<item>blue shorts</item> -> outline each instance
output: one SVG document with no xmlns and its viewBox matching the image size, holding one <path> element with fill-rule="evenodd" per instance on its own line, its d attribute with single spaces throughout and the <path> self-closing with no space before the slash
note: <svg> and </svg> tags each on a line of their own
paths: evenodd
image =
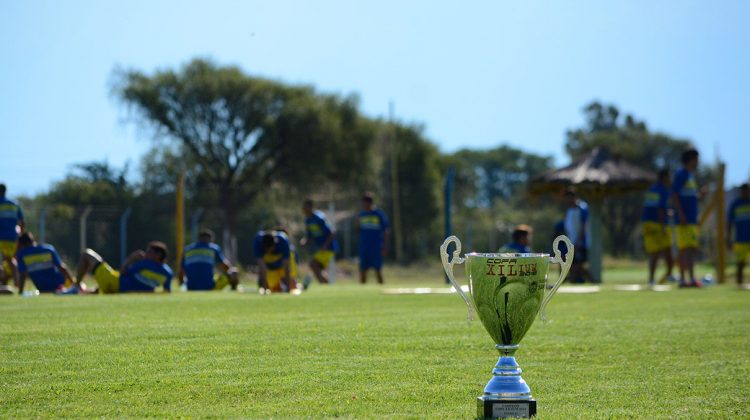
<svg viewBox="0 0 750 420">
<path fill-rule="evenodd" d="M 360 270 L 365 270 L 371 268 L 378 270 L 382 269 L 383 259 L 380 248 L 375 248 L 377 249 L 360 250 L 359 260 L 359 264 Z"/>
</svg>

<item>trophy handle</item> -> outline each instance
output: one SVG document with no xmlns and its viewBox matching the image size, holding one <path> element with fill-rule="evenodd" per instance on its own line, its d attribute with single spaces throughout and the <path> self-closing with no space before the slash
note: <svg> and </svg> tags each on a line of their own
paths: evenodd
<svg viewBox="0 0 750 420">
<path fill-rule="evenodd" d="M 461 243 L 459 239 L 455 236 L 447 237 L 440 248 L 440 253 L 443 266 L 446 274 L 449 280 L 457 292 L 464 300 L 468 308 L 468 321 L 472 321 L 474 309 L 470 300 L 456 281 L 453 274 L 453 265 L 462 263 L 466 260 L 460 257 Z M 453 253 L 453 258 L 449 262 L 449 257 L 448 248 L 451 242 L 455 243 L 456 248 Z"/>
<path fill-rule="evenodd" d="M 546 306 L 556 292 L 568 273 L 573 261 L 574 251 L 574 246 L 568 237 L 564 235 L 560 235 L 553 240 L 553 247 L 554 255 L 549 262 L 561 264 L 561 271 L 559 277 L 550 290 L 546 292 L 539 311 L 540 317 L 543 321 L 547 321 L 545 310 Z M 564 261 L 558 247 L 560 242 L 565 243 L 567 250 Z"/>
</svg>

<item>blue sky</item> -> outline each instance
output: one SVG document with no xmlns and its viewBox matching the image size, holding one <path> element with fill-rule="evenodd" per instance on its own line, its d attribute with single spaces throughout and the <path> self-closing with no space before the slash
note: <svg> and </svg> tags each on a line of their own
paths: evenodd
<svg viewBox="0 0 750 420">
<path fill-rule="evenodd" d="M 447 153 L 463 147 L 490 148 L 504 143 L 536 153 L 554 155 L 557 165 L 568 163 L 563 148 L 565 130 L 583 125 L 581 107 L 597 98 L 645 120 L 651 129 L 694 141 L 706 161 L 715 161 L 718 153 L 728 164 L 728 182 L 735 184 L 750 178 L 750 14 L 749 1 L 477 1 L 473 2 L 395 1 L 127 1 L 102 0 L 76 1 L 0 0 L 0 181 L 8 184 L 10 197 L 45 191 L 76 163 L 106 160 L 117 168 L 130 161 L 132 177 L 142 156 L 152 146 L 152 134 L 131 121 L 125 109 L 109 93 L 114 67 L 151 71 L 180 66 L 195 57 L 208 57 L 220 64 L 239 64 L 247 73 L 291 83 L 311 84 L 323 92 L 360 95 L 362 111 L 371 116 L 385 117 L 391 100 L 398 120 L 424 124 L 427 136 Z"/>
</svg>

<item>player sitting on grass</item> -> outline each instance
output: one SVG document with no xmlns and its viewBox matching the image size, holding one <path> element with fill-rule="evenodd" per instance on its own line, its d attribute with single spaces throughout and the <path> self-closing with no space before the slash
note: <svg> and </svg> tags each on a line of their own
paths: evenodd
<svg viewBox="0 0 750 420">
<path fill-rule="evenodd" d="M 735 227 L 734 246 L 734 250 L 737 267 L 736 277 L 737 285 L 741 286 L 743 282 L 743 270 L 750 254 L 750 186 L 746 183 L 740 187 L 740 196 L 731 203 L 730 207 L 727 228 L 727 237 L 730 244 L 732 243 L 732 239 L 731 231 L 733 226 Z"/>
<path fill-rule="evenodd" d="M 80 289 L 84 276 L 88 273 L 92 273 L 98 285 L 98 293 L 149 292 L 153 292 L 161 286 L 166 293 L 171 291 L 170 284 L 174 273 L 164 262 L 167 257 L 167 249 L 164 243 L 157 241 L 152 241 L 146 246 L 146 251 L 138 250 L 130 254 L 118 272 L 105 262 L 99 254 L 90 249 L 86 249 L 82 254 L 79 262 L 76 281 Z"/>
<path fill-rule="evenodd" d="M 64 288 L 73 285 L 73 277 L 53 246 L 48 244 L 37 244 L 31 232 L 26 232 L 18 238 L 18 251 L 16 255 L 19 279 L 18 289 L 19 295 L 23 293 L 26 279 L 28 275 L 40 293 L 62 292 Z M 78 287 L 69 289 L 69 293 L 78 293 Z"/>
<path fill-rule="evenodd" d="M 512 236 L 512 242 L 505 245 L 499 249 L 498 253 L 531 253 L 531 250 L 529 246 L 531 240 L 530 237 L 533 229 L 528 225 L 522 224 L 515 227 Z"/>
<path fill-rule="evenodd" d="M 296 277 L 296 265 L 291 257 L 290 244 L 287 235 L 280 231 L 259 231 L 256 235 L 254 242 L 254 253 L 259 268 L 258 277 L 259 292 L 263 294 L 274 292 L 290 291 L 294 293 L 299 293 L 295 279 Z"/>
<path fill-rule="evenodd" d="M 306 199 L 303 204 L 303 212 L 305 216 L 306 236 L 301 240 L 301 245 L 305 246 L 308 242 L 312 242 L 314 249 L 313 255 L 309 265 L 318 281 L 324 284 L 329 283 L 328 278 L 324 271 L 332 259 L 334 258 L 337 245 L 333 231 L 322 212 L 314 209 L 314 205 L 312 199 Z"/>
<path fill-rule="evenodd" d="M 221 290 L 230 285 L 232 290 L 237 290 L 238 282 L 238 272 L 225 257 L 219 245 L 213 242 L 214 235 L 211 230 L 206 229 L 200 232 L 197 241 L 186 248 L 182 260 L 178 280 L 181 284 L 186 281 L 187 290 L 192 291 Z M 213 273 L 216 265 L 220 269 L 220 273 Z"/>
</svg>

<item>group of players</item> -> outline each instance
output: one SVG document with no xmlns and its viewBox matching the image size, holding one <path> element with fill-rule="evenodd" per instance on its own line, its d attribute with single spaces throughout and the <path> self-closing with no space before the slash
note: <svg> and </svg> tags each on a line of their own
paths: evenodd
<svg viewBox="0 0 750 420">
<path fill-rule="evenodd" d="M 658 181 L 646 191 L 641 219 L 643 232 L 644 247 L 648 255 L 648 283 L 654 286 L 657 261 L 664 258 L 668 269 L 658 283 L 663 283 L 669 280 L 677 281 L 680 287 L 701 287 L 703 283 L 695 277 L 694 267 L 699 247 L 698 204 L 703 192 L 696 183 L 695 174 L 699 161 L 699 153 L 693 148 L 681 154 L 682 167 L 671 178 L 669 170 L 663 170 L 658 173 Z M 591 277 L 585 268 L 587 246 L 591 245 L 587 237 L 588 215 L 585 204 L 576 198 L 575 190 L 567 189 L 564 195 L 566 210 L 565 219 L 559 222 L 555 228 L 555 235 L 566 234 L 575 247 L 575 255 L 568 279 L 572 282 L 582 282 Z M 750 186 L 746 183 L 739 187 L 739 195 L 730 204 L 727 214 L 727 246 L 733 249 L 736 260 L 736 283 L 742 287 L 744 267 L 750 255 Z M 512 242 L 503 246 L 498 252 L 524 253 L 529 251 L 531 228 L 527 225 L 517 225 L 512 234 Z M 674 262 L 672 256 L 673 234 L 676 242 L 679 279 L 673 277 Z M 561 255 L 566 255 L 565 245 L 560 243 Z"/>
<path fill-rule="evenodd" d="M 0 251 L 3 257 L 3 266 L 0 272 L 0 293 L 13 293 L 7 285 L 13 279 L 19 294 L 23 295 L 27 276 L 39 292 L 64 294 L 172 291 L 173 270 L 166 264 L 168 254 L 167 246 L 162 241 L 151 241 L 144 250 L 132 252 L 117 271 L 94 250 L 86 248 L 81 254 L 74 277 L 51 244 L 38 244 L 31 233 L 25 230 L 23 213 L 19 205 L 5 197 L 7 187 L 0 183 Z M 258 267 L 258 289 L 261 294 L 284 292 L 298 294 L 309 285 L 309 276 L 301 284 L 297 281 L 299 260 L 296 249 L 284 228 L 258 231 L 253 242 L 253 254 Z M 188 291 L 220 290 L 228 287 L 237 291 L 239 283 L 239 271 L 224 255 L 210 230 L 202 230 L 196 242 L 188 245 L 179 264 L 178 283 Z M 366 283 L 368 270 L 374 269 L 379 283 L 383 283 L 382 266 L 387 250 L 389 224 L 385 213 L 375 206 L 372 194 L 367 193 L 362 198 L 362 208 L 354 222 L 360 234 L 359 266 L 361 283 Z M 299 243 L 304 246 L 309 243 L 314 250 L 309 265 L 314 276 L 322 284 L 330 282 L 325 270 L 334 257 L 338 247 L 334 231 L 322 212 L 315 210 L 313 201 L 308 199 L 303 202 L 306 235 Z M 96 287 L 87 287 L 83 280 L 90 273 L 96 282 Z"/>
<path fill-rule="evenodd" d="M 165 263 L 168 255 L 167 245 L 159 241 L 151 241 L 144 250 L 134 251 L 117 271 L 92 249 L 83 250 L 74 278 L 51 244 L 37 244 L 32 234 L 26 231 L 21 207 L 6 198 L 6 186 L 0 183 L 0 250 L 4 264 L 0 272 L 0 293 L 12 293 L 7 284 L 13 279 L 20 294 L 24 291 L 25 281 L 28 276 L 40 292 L 89 293 L 147 292 L 159 289 L 170 291 L 174 271 Z M 699 248 L 698 205 L 702 190 L 698 188 L 694 174 L 698 166 L 699 154 L 694 148 L 681 154 L 682 166 L 671 178 L 667 170 L 660 171 L 657 182 L 646 193 L 642 218 L 644 245 L 649 257 L 649 283 L 654 285 L 657 261 L 662 258 L 666 261 L 667 269 L 660 283 L 673 276 L 671 213 L 674 212 L 674 234 L 678 251 L 679 283 L 680 287 L 701 287 L 701 282 L 695 278 L 694 267 Z M 309 285 L 308 276 L 301 286 L 298 281 L 298 253 L 284 228 L 258 231 L 254 239 L 253 252 L 258 268 L 258 286 L 261 293 L 288 292 L 297 293 Z M 213 233 L 208 229 L 200 233 L 198 241 L 186 247 L 177 279 L 187 290 L 237 289 L 239 282 L 238 271 L 223 254 L 221 249 L 213 240 Z M 378 283 L 383 283 L 382 264 L 387 251 L 389 224 L 385 213 L 375 206 L 373 196 L 369 193 L 362 197 L 361 208 L 355 223 L 360 233 L 359 266 L 361 283 L 366 283 L 368 269 L 374 269 Z M 326 269 L 338 249 L 334 231 L 322 212 L 315 210 L 313 201 L 308 199 L 303 202 L 306 236 L 299 242 L 303 246 L 309 242 L 314 249 L 309 266 L 319 283 L 328 283 Z M 740 188 L 740 195 L 729 206 L 727 241 L 732 243 L 737 263 L 737 284 L 743 284 L 743 270 L 750 253 L 750 187 L 744 183 Z M 585 217 L 569 216 L 578 206 L 575 195 L 571 191 L 564 232 L 573 238 L 576 249 L 574 265 L 581 268 L 571 271 L 572 279 L 585 275 Z M 521 224 L 513 233 L 513 241 L 500 252 L 527 252 L 531 228 Z M 83 281 L 89 272 L 97 282 L 96 288 L 87 289 Z"/>
<path fill-rule="evenodd" d="M 670 226 L 670 208 L 674 214 L 674 235 L 678 251 L 679 287 L 702 287 L 701 281 L 695 278 L 694 265 L 698 254 L 699 246 L 698 203 L 705 190 L 699 188 L 695 179 L 695 174 L 699 161 L 699 154 L 697 150 L 691 149 L 684 152 L 681 156 L 682 167 L 671 178 L 668 170 L 659 171 L 658 180 L 647 192 L 641 220 L 643 228 L 644 245 L 649 257 L 649 284 L 654 284 L 657 261 L 662 258 L 666 261 L 667 269 L 659 283 L 667 281 L 672 275 L 673 268 L 672 249 L 672 230 Z M 738 285 L 743 284 L 743 270 L 750 253 L 750 186 L 746 183 L 740 187 L 740 195 L 730 203 L 727 215 L 727 245 L 733 249 L 737 264 L 736 280 Z"/>
</svg>

